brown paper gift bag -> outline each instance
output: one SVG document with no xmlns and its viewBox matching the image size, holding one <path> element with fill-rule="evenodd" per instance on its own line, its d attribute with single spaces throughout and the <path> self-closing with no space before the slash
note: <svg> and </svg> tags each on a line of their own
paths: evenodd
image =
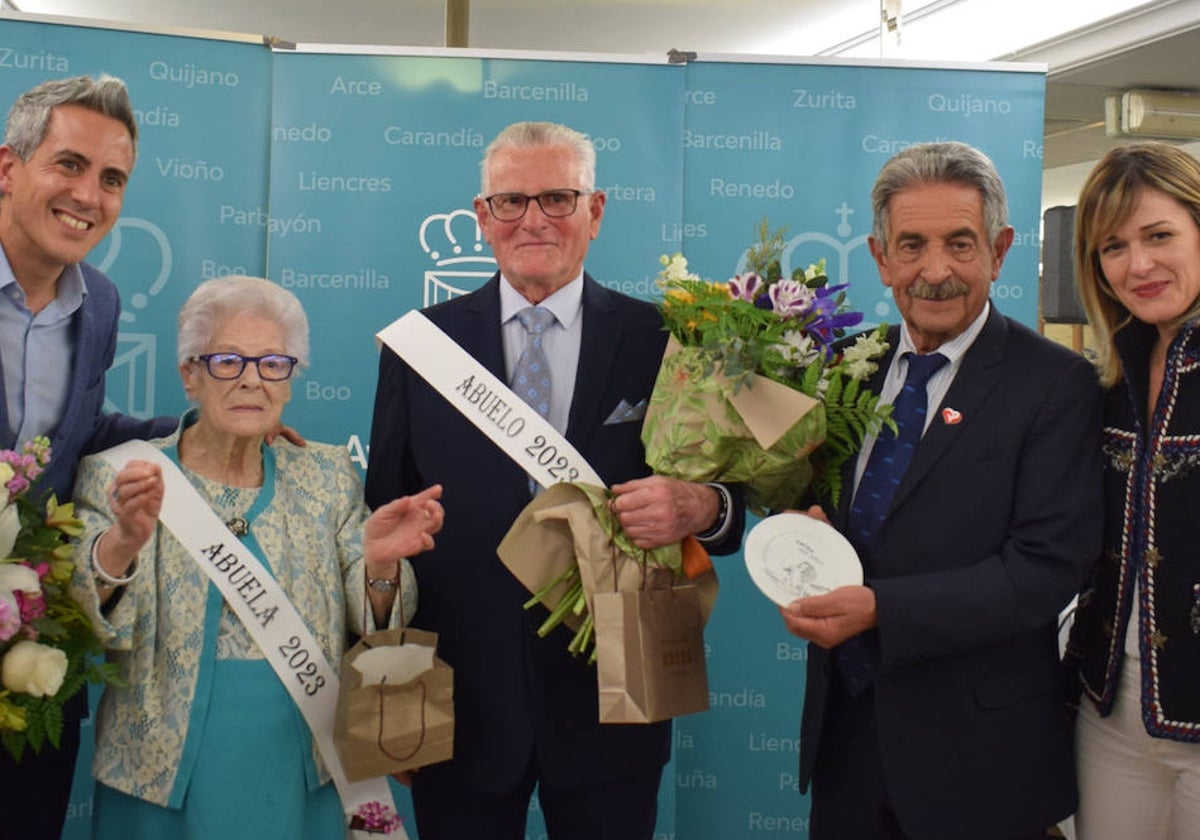
<svg viewBox="0 0 1200 840">
<path fill-rule="evenodd" d="M 357 781 L 412 769 L 452 758 L 454 733 L 453 670 L 436 656 L 437 634 L 407 627 L 373 632 L 361 640 L 343 656 L 334 733 L 334 742 L 348 780 Z M 383 646 L 396 646 L 403 644 L 434 648 L 433 666 L 404 683 L 363 685 L 363 675 L 352 664 L 359 654 Z"/>
<path fill-rule="evenodd" d="M 596 631 L 600 723 L 647 723 L 707 710 L 709 706 L 703 635 L 704 618 L 698 588 L 694 584 L 595 593 L 593 602 Z"/>
</svg>

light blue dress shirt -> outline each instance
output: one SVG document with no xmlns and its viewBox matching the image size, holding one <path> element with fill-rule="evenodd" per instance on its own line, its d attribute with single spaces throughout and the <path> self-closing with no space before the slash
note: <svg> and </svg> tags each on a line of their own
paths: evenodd
<svg viewBox="0 0 1200 840">
<path fill-rule="evenodd" d="M 928 409 L 922 435 L 937 417 L 937 411 L 961 367 L 963 358 L 983 329 L 990 311 L 989 300 L 980 314 L 962 333 L 937 348 L 937 352 L 947 357 L 948 361 L 927 381 L 926 388 Z M 909 352 L 916 352 L 916 347 L 909 333 L 907 325 L 901 321 L 899 344 L 893 356 L 880 393 L 880 405 L 892 404 L 903 387 L 907 373 L 908 362 L 904 355 Z M 875 441 L 875 435 L 864 440 L 856 465 L 854 486 L 856 493 Z"/>
<path fill-rule="evenodd" d="M 69 390 L 75 345 L 73 320 L 87 293 L 86 284 L 78 265 L 67 265 L 58 281 L 56 298 L 36 314 L 27 309 L 25 291 L 16 280 L 6 256 L 0 253 L 0 357 L 10 429 L 0 430 L 6 439 L 18 446 L 38 435 L 52 435 L 65 411 Z"/>
</svg>

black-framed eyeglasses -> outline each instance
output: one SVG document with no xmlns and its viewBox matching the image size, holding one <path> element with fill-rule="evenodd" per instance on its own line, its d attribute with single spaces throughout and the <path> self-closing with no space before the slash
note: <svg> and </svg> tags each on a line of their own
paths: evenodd
<svg viewBox="0 0 1200 840">
<path fill-rule="evenodd" d="M 526 214 L 530 200 L 535 200 L 545 216 L 553 218 L 569 217 L 576 209 L 579 197 L 589 193 L 574 189 L 548 190 L 535 195 L 512 192 L 497 193 L 485 198 L 492 215 L 500 221 L 515 221 L 520 219 Z"/>
<path fill-rule="evenodd" d="M 192 362 L 204 362 L 208 372 L 213 378 L 220 380 L 235 380 L 241 376 L 248 362 L 254 362 L 260 378 L 265 381 L 281 381 L 290 378 L 298 361 L 296 357 L 280 354 L 271 354 L 255 357 L 229 352 L 194 355 L 188 358 Z"/>
</svg>

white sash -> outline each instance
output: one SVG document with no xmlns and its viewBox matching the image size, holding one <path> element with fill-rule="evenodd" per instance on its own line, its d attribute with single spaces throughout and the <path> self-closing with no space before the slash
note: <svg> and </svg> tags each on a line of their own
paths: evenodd
<svg viewBox="0 0 1200 840">
<path fill-rule="evenodd" d="M 348 816 L 355 814 L 360 806 L 373 800 L 394 809 L 394 803 L 385 777 L 356 782 L 348 782 L 332 740 L 338 693 L 338 676 L 290 600 L 259 559 L 236 538 L 205 501 L 174 462 L 160 450 L 144 441 L 133 440 L 105 451 L 100 455 L 118 471 L 132 460 L 144 460 L 161 465 L 165 489 L 160 519 L 211 579 L 264 654 L 302 714 L 309 727 Z M 409 840 L 402 826 L 389 837 Z M 355 836 L 367 837 L 366 833 L 354 832 Z"/>
<path fill-rule="evenodd" d="M 375 335 L 377 341 L 387 345 L 448 401 L 544 488 L 559 482 L 584 482 L 604 487 L 606 483 L 566 438 L 477 360 L 471 356 L 421 312 L 412 310 Z"/>
</svg>

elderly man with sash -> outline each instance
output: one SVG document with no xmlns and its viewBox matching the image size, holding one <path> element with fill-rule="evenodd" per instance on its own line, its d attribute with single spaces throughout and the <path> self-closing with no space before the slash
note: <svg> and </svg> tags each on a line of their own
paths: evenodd
<svg viewBox="0 0 1200 840">
<path fill-rule="evenodd" d="M 536 455 L 548 446 L 565 455 L 562 477 L 593 472 L 615 493 L 614 509 L 628 535 L 641 547 L 661 547 L 695 533 L 717 554 L 737 550 L 742 530 L 742 507 L 730 489 L 649 475 L 640 438 L 641 421 L 667 338 L 654 305 L 610 291 L 583 272 L 589 244 L 600 232 L 606 196 L 595 188 L 595 152 L 587 137 L 563 125 L 519 122 L 504 129 L 485 151 L 481 194 L 474 201 L 478 222 L 500 271 L 480 290 L 427 309 L 423 316 L 475 361 L 480 376 L 509 392 L 497 402 L 512 412 L 504 428 L 546 421 L 531 445 L 504 445 L 504 435 L 491 436 L 414 370 L 424 360 L 382 350 L 367 480 L 367 503 L 375 507 L 434 482 L 445 487 L 446 514 L 454 524 L 431 551 L 414 561 L 422 601 L 413 625 L 438 632 L 442 657 L 455 668 L 456 735 L 453 761 L 421 769 L 413 778 L 413 797 L 421 840 L 464 838 L 522 838 L 532 790 L 536 787 L 550 837 L 577 840 L 633 840 L 652 837 L 661 769 L 670 754 L 670 724 L 603 726 L 598 723 L 596 668 L 568 654 L 563 638 L 536 636 L 545 612 L 521 609 L 529 594 L 497 557 L 497 546 L 531 497 L 531 476 L 540 484 L 552 482 Z"/>
</svg>

